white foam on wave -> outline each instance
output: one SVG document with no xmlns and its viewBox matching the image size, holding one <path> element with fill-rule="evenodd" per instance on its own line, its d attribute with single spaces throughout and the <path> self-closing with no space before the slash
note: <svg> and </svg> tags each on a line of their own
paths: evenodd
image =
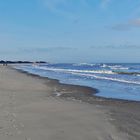
<svg viewBox="0 0 140 140">
<path fill-rule="evenodd" d="M 126 67 L 122 67 L 121 65 L 116 65 L 112 66 L 110 65 L 104 64 L 100 67 L 107 68 L 109 68 L 113 70 L 128 70 L 130 68 Z"/>
<path fill-rule="evenodd" d="M 110 67 L 110 69 L 115 70 L 128 70 L 130 68 L 120 67 Z"/>
<path fill-rule="evenodd" d="M 51 71 L 64 72 L 69 73 L 73 72 L 80 73 L 87 73 L 100 74 L 117 74 L 111 71 L 105 70 L 79 70 L 67 69 L 53 68 L 46 67 L 42 67 L 34 66 L 39 69 Z"/>
<path fill-rule="evenodd" d="M 138 81 L 132 81 L 121 79 L 114 78 L 101 76 L 94 75 L 88 74 L 74 73 L 73 74 L 89 77 L 93 77 L 97 79 L 108 80 L 118 82 L 124 83 L 133 84 L 140 85 L 140 82 Z"/>
<path fill-rule="evenodd" d="M 109 66 L 105 64 L 104 64 L 100 67 L 106 68 L 107 67 Z"/>
<path fill-rule="evenodd" d="M 70 73 L 74 75 L 76 75 L 92 78 L 106 80 L 117 82 L 132 84 L 140 85 L 140 81 L 133 81 L 131 80 L 132 81 L 128 80 L 115 78 L 102 76 L 96 75 L 94 74 L 106 73 L 105 71 L 95 71 L 81 70 L 76 70 L 66 69 L 62 69 L 50 68 L 46 67 L 34 66 L 35 68 L 49 71 L 61 72 Z M 23 68 L 24 67 L 20 68 L 23 69 Z M 108 70 L 107 72 L 108 75 Z M 112 70 L 111 73 L 112 75 Z M 140 75 L 136 75 L 139 76 L 140 76 Z"/>
<path fill-rule="evenodd" d="M 138 81 L 133 81 L 121 79 L 108 77 L 95 75 L 93 74 L 117 74 L 111 71 L 103 71 L 99 70 L 101 71 L 89 70 L 79 70 L 65 69 L 47 68 L 49 67 L 37 67 L 37 68 L 49 71 L 61 72 L 70 73 L 76 75 L 84 76 L 92 78 L 93 77 L 97 79 L 108 80 L 116 82 L 126 83 L 131 84 L 135 84 L 140 85 L 140 82 Z"/>
<path fill-rule="evenodd" d="M 72 65 L 75 66 L 95 66 L 99 64 L 97 64 L 85 63 L 76 63 Z"/>
</svg>

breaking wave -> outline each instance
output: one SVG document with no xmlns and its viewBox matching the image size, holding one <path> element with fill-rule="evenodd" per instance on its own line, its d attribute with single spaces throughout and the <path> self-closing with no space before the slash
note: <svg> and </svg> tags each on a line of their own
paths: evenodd
<svg viewBox="0 0 140 140">
<path fill-rule="evenodd" d="M 76 63 L 72 65 L 75 66 L 94 66 L 99 65 L 101 64 L 97 64 L 85 63 Z"/>
<path fill-rule="evenodd" d="M 64 72 L 69 73 L 73 72 L 80 73 L 87 73 L 100 74 L 116 74 L 114 72 L 105 70 L 81 70 L 67 69 L 54 68 L 42 67 L 36 67 L 39 69 L 51 71 Z"/>
<path fill-rule="evenodd" d="M 113 70 L 128 70 L 130 68 L 126 67 L 122 67 L 121 65 L 115 65 L 111 66 L 111 65 L 104 64 L 100 67 L 105 68 L 109 68 Z"/>
<path fill-rule="evenodd" d="M 83 76 L 93 77 L 97 79 L 108 80 L 118 82 L 124 83 L 133 84 L 140 85 L 140 82 L 138 81 L 133 81 L 121 79 L 108 77 L 102 76 L 93 75 L 89 74 L 83 74 L 75 73 L 76 74 Z M 74 73 L 73 73 L 73 74 L 74 74 Z"/>
<path fill-rule="evenodd" d="M 117 82 L 132 84 L 135 84 L 140 85 L 140 82 L 138 81 L 127 80 L 118 78 L 111 77 L 99 75 L 94 75 L 97 74 L 109 74 L 107 75 L 111 74 L 109 75 L 116 74 L 130 74 L 128 75 L 133 74 L 131 75 L 135 74 L 139 74 L 140 76 L 140 73 L 136 73 L 132 72 L 134 73 L 129 72 L 131 73 L 125 72 L 116 72 L 101 70 L 96 70 L 98 71 L 92 70 L 81 70 L 65 69 L 56 68 L 42 67 L 37 67 L 38 69 L 50 71 L 59 72 L 70 73 L 74 75 L 83 76 L 85 77 L 98 79 L 107 80 Z"/>
</svg>

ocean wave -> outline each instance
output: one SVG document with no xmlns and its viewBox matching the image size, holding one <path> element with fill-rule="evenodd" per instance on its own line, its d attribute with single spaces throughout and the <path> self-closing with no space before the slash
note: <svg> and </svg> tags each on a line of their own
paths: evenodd
<svg viewBox="0 0 140 140">
<path fill-rule="evenodd" d="M 140 76 L 140 72 L 130 72 L 118 71 L 113 71 L 114 73 L 126 75 L 131 75 Z"/>
<path fill-rule="evenodd" d="M 124 67 L 110 67 L 110 69 L 115 70 L 128 70 L 130 68 Z"/>
<path fill-rule="evenodd" d="M 58 72 L 62 72 L 69 73 L 76 75 L 88 77 L 92 78 L 93 77 L 97 79 L 108 80 L 116 82 L 126 83 L 131 84 L 135 84 L 140 85 L 140 82 L 138 81 L 134 81 L 122 79 L 109 77 L 103 76 L 93 75 L 96 74 L 115 74 L 114 72 L 110 71 L 103 71 L 99 70 L 101 71 L 97 70 L 99 71 L 91 70 L 79 70 L 65 69 L 47 68 L 49 67 L 37 67 L 40 69 Z M 119 72 L 118 74 L 120 74 Z"/>
<path fill-rule="evenodd" d="M 86 63 L 76 63 L 72 65 L 75 66 L 95 66 L 100 64 L 96 64 Z"/>
<path fill-rule="evenodd" d="M 128 70 L 130 68 L 126 67 L 122 67 L 121 65 L 112 65 L 114 66 L 110 65 L 104 64 L 100 67 L 105 68 L 109 68 L 113 70 Z"/>
<path fill-rule="evenodd" d="M 111 75 L 115 74 L 118 75 L 116 74 L 121 75 L 127 75 L 140 76 L 140 72 L 132 72 L 124 71 L 110 70 L 85 70 L 71 69 L 57 68 L 50 67 L 44 66 L 46 67 L 42 66 L 32 66 L 35 67 L 38 69 L 40 69 L 50 71 L 62 72 L 67 73 L 75 72 L 78 73 L 82 73 L 97 74 L 106 74 Z"/>
<path fill-rule="evenodd" d="M 104 80 L 107 80 L 117 82 L 131 84 L 140 85 L 140 81 L 127 80 L 118 78 L 104 76 L 98 75 L 94 75 L 97 74 L 107 74 L 105 73 L 109 74 L 111 73 L 112 75 L 112 71 L 95 71 L 91 70 L 93 71 L 87 70 L 79 70 L 65 69 L 49 68 L 48 67 L 32 66 L 32 67 L 43 70 L 58 72 L 63 72 L 68 73 L 79 76 L 83 76 L 89 78 L 93 79 L 92 78 Z M 140 76 L 140 73 L 137 75 Z M 23 68 L 24 67 L 20 68 L 23 69 Z M 27 70 L 26 68 L 25 72 Z"/>
<path fill-rule="evenodd" d="M 117 68 L 122 66 L 120 65 L 114 65 L 102 64 L 101 67 L 106 68 L 108 67 L 113 68 Z"/>
<path fill-rule="evenodd" d="M 138 81 L 133 81 L 121 79 L 114 78 L 102 76 L 93 75 L 89 74 L 85 74 L 77 73 L 72 73 L 74 74 L 82 76 L 84 76 L 92 78 L 93 77 L 97 79 L 107 80 L 117 82 L 125 83 L 129 84 L 133 84 L 140 85 L 140 82 Z"/>
<path fill-rule="evenodd" d="M 56 68 L 45 67 L 37 66 L 33 66 L 39 69 L 50 71 L 64 72 L 67 73 L 75 72 L 79 73 L 83 73 L 98 74 L 111 74 L 109 75 L 114 74 L 118 74 L 127 75 L 131 75 L 140 76 L 140 72 L 134 72 L 120 71 L 105 70 L 82 70 L 70 69 Z"/>
<path fill-rule="evenodd" d="M 70 72 L 83 73 L 87 73 L 100 74 L 116 74 L 114 72 L 106 70 L 79 70 L 67 69 L 53 68 L 46 67 L 42 67 L 34 66 L 39 69 L 51 71 L 64 72 L 69 73 Z"/>
</svg>

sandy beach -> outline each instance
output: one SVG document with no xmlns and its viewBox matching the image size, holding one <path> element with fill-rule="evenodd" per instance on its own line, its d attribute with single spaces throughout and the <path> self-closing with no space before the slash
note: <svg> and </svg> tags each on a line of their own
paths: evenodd
<svg viewBox="0 0 140 140">
<path fill-rule="evenodd" d="M 43 78 L 36 76 L 20 72 L 9 67 L 0 66 L 0 140 L 139 140 L 140 138 L 140 102 L 133 102 L 100 98 L 91 95 L 91 94 L 97 90 L 86 87 L 77 86 L 61 84 L 56 80 L 52 80 L 47 78 Z"/>
</svg>

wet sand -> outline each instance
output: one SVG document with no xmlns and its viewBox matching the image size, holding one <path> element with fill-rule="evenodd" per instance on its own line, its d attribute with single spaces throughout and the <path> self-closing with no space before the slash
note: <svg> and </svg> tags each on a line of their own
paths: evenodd
<svg viewBox="0 0 140 140">
<path fill-rule="evenodd" d="M 140 140 L 140 102 L 133 102 L 117 100 L 109 100 L 102 98 L 100 98 L 90 95 L 98 90 L 86 87 L 69 85 L 61 84 L 57 80 L 53 80 L 23 73 L 13 69 L 6 67 L 0 66 L 0 140 L 66 140 L 130 140 Z"/>
</svg>

